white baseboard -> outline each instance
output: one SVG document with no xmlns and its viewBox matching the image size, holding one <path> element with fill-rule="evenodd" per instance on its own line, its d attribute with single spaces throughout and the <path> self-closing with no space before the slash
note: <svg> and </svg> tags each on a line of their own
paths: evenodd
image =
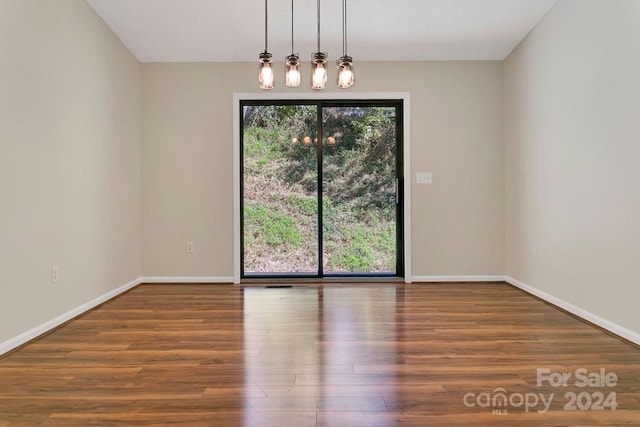
<svg viewBox="0 0 640 427">
<path fill-rule="evenodd" d="M 211 277 L 190 276 L 184 277 L 157 276 L 155 277 L 140 277 L 140 283 L 148 283 L 150 284 L 157 283 L 209 283 L 232 284 L 234 280 L 233 276 Z"/>
<path fill-rule="evenodd" d="M 140 279 L 138 278 L 77 307 L 52 319 L 0 344 L 0 355 L 4 354 L 22 345 L 72 319 L 115 297 L 140 284 Z"/>
<path fill-rule="evenodd" d="M 465 275 L 439 276 L 433 275 L 435 276 L 412 276 L 412 283 L 419 282 L 488 282 L 505 281 L 505 275 Z"/>
<path fill-rule="evenodd" d="M 601 317 L 561 299 L 506 275 L 505 281 L 510 284 L 528 293 L 538 297 L 579 317 L 587 321 L 613 333 L 634 343 L 640 345 L 640 333 L 631 330 Z"/>
</svg>

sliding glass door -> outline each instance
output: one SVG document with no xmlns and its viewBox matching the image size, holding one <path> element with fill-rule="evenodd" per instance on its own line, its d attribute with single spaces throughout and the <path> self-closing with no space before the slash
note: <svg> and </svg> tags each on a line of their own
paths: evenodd
<svg viewBox="0 0 640 427">
<path fill-rule="evenodd" d="M 241 164 L 242 181 L 242 277 L 265 277 L 286 276 L 293 277 L 356 276 L 402 276 L 402 172 L 401 101 L 335 101 L 242 101 Z"/>
</svg>

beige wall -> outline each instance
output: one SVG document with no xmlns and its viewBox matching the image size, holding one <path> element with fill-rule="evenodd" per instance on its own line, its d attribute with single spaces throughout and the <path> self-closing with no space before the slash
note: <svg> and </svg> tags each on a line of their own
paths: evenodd
<svg viewBox="0 0 640 427">
<path fill-rule="evenodd" d="M 0 0 L 0 164 L 0 343 L 5 341 L 114 289 L 140 276 L 140 65 L 83 0 Z M 51 284 L 50 268 L 53 264 L 59 266 L 59 283 Z"/>
<path fill-rule="evenodd" d="M 357 84 L 350 90 L 355 98 L 358 92 L 411 92 L 411 171 L 433 171 L 433 186 L 413 185 L 412 197 L 413 234 L 413 276 L 454 275 L 504 275 L 504 193 L 502 129 L 503 76 L 501 62 L 447 62 L 369 63 L 359 62 L 357 66 Z M 256 81 L 257 64 L 190 63 L 186 64 L 143 64 L 142 126 L 143 130 L 143 257 L 142 270 L 144 276 L 180 276 L 233 277 L 233 160 L 232 97 L 234 92 L 258 92 Z M 185 254 L 186 241 L 194 241 L 195 254 Z M 308 84 L 304 84 L 297 92 L 310 92 Z M 338 91 L 333 83 L 328 91 Z"/>
<path fill-rule="evenodd" d="M 638 176 L 640 151 L 640 2 L 633 0 L 602 1 L 592 0 L 561 0 L 542 22 L 508 58 L 505 64 L 505 149 L 507 210 L 506 271 L 509 276 L 633 331 L 640 332 L 638 267 L 640 263 L 640 180 Z M 534 259 L 533 248 L 538 251 Z"/>
</svg>

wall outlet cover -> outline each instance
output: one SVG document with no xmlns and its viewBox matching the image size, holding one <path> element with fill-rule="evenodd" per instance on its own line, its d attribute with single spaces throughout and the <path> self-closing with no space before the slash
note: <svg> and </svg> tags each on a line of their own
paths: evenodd
<svg viewBox="0 0 640 427">
<path fill-rule="evenodd" d="M 430 172 L 418 172 L 416 176 L 416 180 L 417 184 L 431 184 L 432 182 L 432 173 Z"/>
</svg>

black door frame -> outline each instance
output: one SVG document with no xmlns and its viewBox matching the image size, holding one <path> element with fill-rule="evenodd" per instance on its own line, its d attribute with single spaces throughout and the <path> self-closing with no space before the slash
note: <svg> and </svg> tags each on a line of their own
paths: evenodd
<svg viewBox="0 0 640 427">
<path fill-rule="evenodd" d="M 391 277 L 404 278 L 405 274 L 404 267 L 404 157 L 404 122 L 403 99 L 368 99 L 364 100 L 334 99 L 313 100 L 309 99 L 240 99 L 239 104 L 239 151 L 240 217 L 240 279 L 291 278 L 316 278 Z M 315 105 L 317 109 L 317 135 L 318 141 L 323 141 L 323 116 L 322 112 L 324 107 L 394 107 L 396 111 L 395 119 L 396 133 L 396 177 L 397 181 L 396 190 L 397 194 L 396 207 L 396 261 L 395 272 L 371 273 L 324 273 L 323 264 L 323 143 L 316 144 L 317 154 L 317 180 L 318 184 L 317 195 L 318 245 L 318 264 L 317 273 L 286 272 L 270 273 L 252 273 L 246 274 L 244 268 L 244 123 L 244 106 L 279 106 L 281 105 Z"/>
</svg>

